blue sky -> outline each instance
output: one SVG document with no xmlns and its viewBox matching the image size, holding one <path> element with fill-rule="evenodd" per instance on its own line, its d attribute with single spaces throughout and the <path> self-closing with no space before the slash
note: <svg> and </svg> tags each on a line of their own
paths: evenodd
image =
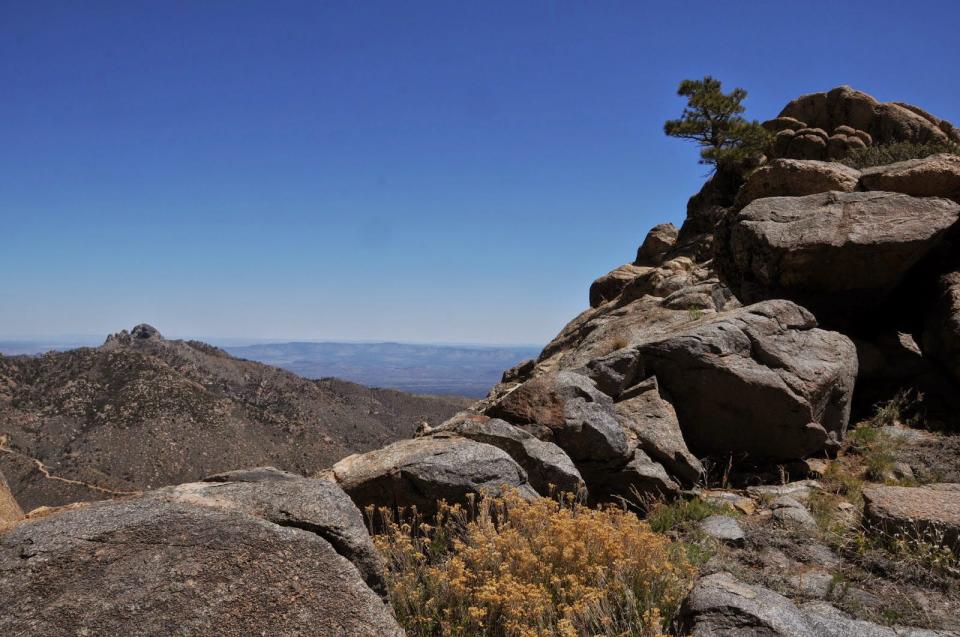
<svg viewBox="0 0 960 637">
<path fill-rule="evenodd" d="M 679 80 L 710 74 L 749 91 L 748 116 L 765 120 L 796 95 L 848 83 L 885 100 L 908 101 L 960 123 L 960 5 L 955 2 L 734 2 L 218 2 L 0 2 L 0 337 L 104 334 L 147 320 L 169 335 L 293 339 L 399 340 L 429 342 L 544 343 L 587 304 L 587 287 L 594 278 L 630 259 L 649 226 L 665 221 L 682 222 L 686 200 L 703 182 L 694 147 L 662 135 L 662 123 L 683 108 L 675 90 Z"/>
</svg>

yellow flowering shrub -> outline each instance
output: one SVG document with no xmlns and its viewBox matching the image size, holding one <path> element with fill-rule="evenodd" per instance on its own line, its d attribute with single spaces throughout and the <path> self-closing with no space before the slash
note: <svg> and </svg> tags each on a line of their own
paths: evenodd
<svg viewBox="0 0 960 637">
<path fill-rule="evenodd" d="M 688 590 L 694 573 L 680 546 L 654 531 L 634 514 L 618 508 L 592 509 L 570 497 L 527 501 L 511 491 L 496 496 L 484 496 L 464 507 L 442 503 L 435 519 L 427 523 L 414 512 L 400 512 L 399 518 L 386 510 L 368 511 L 376 545 L 386 560 L 392 602 L 398 617 L 410 636 L 569 637 L 619 636 L 653 637 L 663 634 Z"/>
</svg>

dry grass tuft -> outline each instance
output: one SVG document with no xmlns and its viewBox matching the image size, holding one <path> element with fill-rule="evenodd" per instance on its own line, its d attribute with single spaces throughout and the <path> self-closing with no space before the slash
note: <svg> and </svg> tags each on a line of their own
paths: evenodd
<svg viewBox="0 0 960 637">
<path fill-rule="evenodd" d="M 618 508 L 592 509 L 577 502 L 572 496 L 526 501 L 511 491 L 498 496 L 485 496 L 465 507 L 442 504 L 439 515 L 429 524 L 413 512 L 400 512 L 399 519 L 388 510 L 368 511 L 375 543 L 387 562 L 391 597 L 397 616 L 411 637 L 444 636 L 532 637 L 659 636 L 668 628 L 691 584 L 694 572 L 685 557 L 682 546 L 655 532 L 632 513 Z"/>
</svg>

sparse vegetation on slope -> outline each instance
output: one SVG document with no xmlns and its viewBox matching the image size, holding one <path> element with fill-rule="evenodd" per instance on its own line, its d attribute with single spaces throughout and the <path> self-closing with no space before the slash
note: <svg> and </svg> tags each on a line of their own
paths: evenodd
<svg viewBox="0 0 960 637">
<path fill-rule="evenodd" d="M 861 169 L 914 159 L 920 159 L 942 153 L 948 153 L 960 155 L 960 144 L 952 142 L 938 143 L 926 143 L 900 142 L 891 144 L 872 146 L 852 151 L 838 161 L 844 164 L 857 169 Z"/>
</svg>

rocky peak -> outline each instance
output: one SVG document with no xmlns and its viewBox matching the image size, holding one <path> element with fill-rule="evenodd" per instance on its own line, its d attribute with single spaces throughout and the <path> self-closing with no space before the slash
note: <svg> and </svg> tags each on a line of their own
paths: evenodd
<svg viewBox="0 0 960 637">
<path fill-rule="evenodd" d="M 163 338 L 158 330 L 154 327 L 145 323 L 143 323 L 136 326 L 131 330 L 130 335 L 134 340 L 141 341 L 150 339 L 161 340 Z"/>
<path fill-rule="evenodd" d="M 900 102 L 881 102 L 872 96 L 847 86 L 839 86 L 829 91 L 804 95 L 790 102 L 777 117 L 764 123 L 764 127 L 775 135 L 770 154 L 774 158 L 829 160 L 841 159 L 851 152 L 874 145 L 887 145 L 896 143 L 935 144 L 960 143 L 960 131 L 949 122 L 936 117 L 917 107 Z"/>
</svg>

